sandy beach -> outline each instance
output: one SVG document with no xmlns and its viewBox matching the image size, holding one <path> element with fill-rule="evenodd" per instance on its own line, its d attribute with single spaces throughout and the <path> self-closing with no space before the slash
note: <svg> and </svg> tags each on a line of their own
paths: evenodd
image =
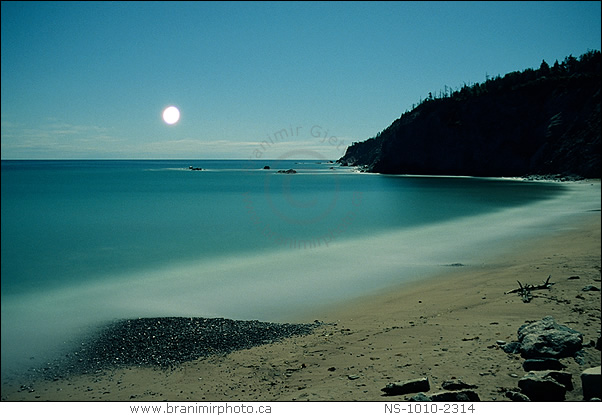
<svg viewBox="0 0 602 415">
<path fill-rule="evenodd" d="M 506 401 L 505 391 L 517 389 L 518 380 L 525 374 L 520 355 L 505 353 L 499 346 L 500 341 L 510 342 L 516 339 L 518 326 L 551 315 L 559 322 L 584 334 L 583 363 L 579 364 L 572 358 L 560 359 L 573 377 L 574 390 L 567 392 L 567 401 L 582 401 L 580 374 L 584 369 L 601 365 L 601 352 L 590 345 L 599 338 L 601 325 L 600 291 L 582 291 L 588 284 L 600 288 L 600 210 L 587 213 L 579 222 L 553 234 L 521 241 L 487 263 L 448 266 L 438 275 L 324 309 L 313 310 L 291 322 L 305 323 L 317 320 L 325 322 L 310 334 L 223 355 L 204 357 L 167 370 L 144 368 L 115 369 L 108 372 L 20 384 L 3 383 L 2 401 L 361 401 L 399 401 L 413 396 L 385 396 L 381 390 L 386 384 L 427 376 L 431 386 L 429 393 L 439 392 L 444 381 L 458 379 L 477 386 L 475 390 L 482 401 Z M 524 303 L 518 295 L 504 293 L 518 287 L 517 280 L 532 285 L 543 283 L 549 275 L 553 286 L 548 290 L 540 290 L 530 303 Z"/>
</svg>

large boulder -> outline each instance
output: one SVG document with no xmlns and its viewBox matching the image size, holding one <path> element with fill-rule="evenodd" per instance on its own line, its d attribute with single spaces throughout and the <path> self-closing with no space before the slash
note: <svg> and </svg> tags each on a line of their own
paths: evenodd
<svg viewBox="0 0 602 415">
<path fill-rule="evenodd" d="M 549 357 L 558 358 L 574 356 L 582 347 L 583 335 L 577 331 L 563 325 L 557 323 L 552 316 L 546 316 L 542 320 L 529 324 L 525 324 L 518 329 L 518 340 L 521 344 L 520 349 L 521 355 L 525 358 L 536 358 Z"/>
</svg>

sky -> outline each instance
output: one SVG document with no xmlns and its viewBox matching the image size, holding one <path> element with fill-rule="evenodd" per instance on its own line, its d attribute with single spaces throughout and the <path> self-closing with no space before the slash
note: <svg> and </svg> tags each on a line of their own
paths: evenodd
<svg viewBox="0 0 602 415">
<path fill-rule="evenodd" d="M 484 81 L 489 77 L 538 66 L 601 48 L 601 2 L 135 2 L 1 2 L 1 159 L 238 159 L 261 158 L 338 159 L 352 142 L 363 141 L 376 135 L 431 92 Z M 179 109 L 182 117 L 172 126 L 162 121 L 162 111 L 171 104 Z"/>
</svg>

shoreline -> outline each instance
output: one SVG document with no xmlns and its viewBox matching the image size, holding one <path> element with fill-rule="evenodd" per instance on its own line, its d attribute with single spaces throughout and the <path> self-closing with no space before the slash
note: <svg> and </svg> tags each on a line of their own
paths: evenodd
<svg viewBox="0 0 602 415">
<path fill-rule="evenodd" d="M 480 265 L 450 267 L 437 275 L 384 290 L 378 293 L 316 309 L 293 322 L 324 321 L 311 334 L 286 338 L 277 342 L 221 355 L 204 357 L 167 370 L 134 367 L 113 369 L 106 372 L 21 385 L 2 383 L 3 401 L 306 401 L 399 401 L 413 395 L 386 397 L 380 390 L 388 383 L 428 376 L 432 393 L 440 392 L 442 381 L 457 379 L 479 386 L 475 390 L 482 401 L 508 401 L 503 392 L 517 388 L 517 382 L 525 374 L 520 357 L 502 352 L 496 341 L 514 341 L 519 325 L 551 315 L 559 322 L 584 333 L 584 345 L 600 337 L 600 291 L 582 292 L 585 285 L 600 287 L 600 210 L 583 215 L 567 229 L 558 229 L 547 235 L 522 239 L 508 250 Z M 588 346 L 584 350 L 584 365 L 571 358 L 561 359 L 573 377 L 574 390 L 567 393 L 567 401 L 578 401 L 582 399 L 579 375 L 584 369 L 600 365 L 600 351 Z M 531 284 L 540 284 L 549 274 L 554 285 L 548 292 L 543 292 L 530 303 L 523 303 L 517 294 L 503 294 L 517 287 L 517 280 Z"/>
</svg>

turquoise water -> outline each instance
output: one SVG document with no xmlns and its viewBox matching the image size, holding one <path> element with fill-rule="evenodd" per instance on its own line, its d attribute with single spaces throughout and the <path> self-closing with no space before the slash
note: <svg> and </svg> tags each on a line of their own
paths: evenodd
<svg viewBox="0 0 602 415">
<path fill-rule="evenodd" d="M 275 174 L 277 161 L 250 162 L 246 161 L 81 161 L 49 161 L 45 162 L 2 162 L 2 294 L 7 295 L 108 278 L 127 271 L 150 269 L 183 261 L 207 259 L 280 249 L 314 249 L 340 240 L 378 231 L 412 227 L 469 215 L 476 215 L 552 197 L 562 189 L 557 185 L 460 179 L 388 177 L 352 174 L 350 170 L 329 170 L 332 165 L 290 161 L 281 162 L 283 168 L 296 168 L 298 175 Z M 203 166 L 208 171 L 188 171 L 188 165 Z M 267 163 L 275 167 L 270 170 L 261 169 Z"/>
<path fill-rule="evenodd" d="M 388 176 L 361 174 L 328 162 L 289 160 L 168 160 L 164 161 L 2 161 L 1 184 L 2 368 L 63 344 L 71 335 L 89 326 L 113 318 L 176 315 L 276 320 L 300 312 L 426 275 L 442 265 L 458 262 L 472 263 L 506 239 L 542 229 L 579 209 L 600 207 L 599 185 L 594 189 L 552 183 L 466 178 Z M 298 174 L 278 174 L 277 170 L 294 168 Z M 188 166 L 202 167 L 203 171 L 191 171 Z"/>
</svg>

